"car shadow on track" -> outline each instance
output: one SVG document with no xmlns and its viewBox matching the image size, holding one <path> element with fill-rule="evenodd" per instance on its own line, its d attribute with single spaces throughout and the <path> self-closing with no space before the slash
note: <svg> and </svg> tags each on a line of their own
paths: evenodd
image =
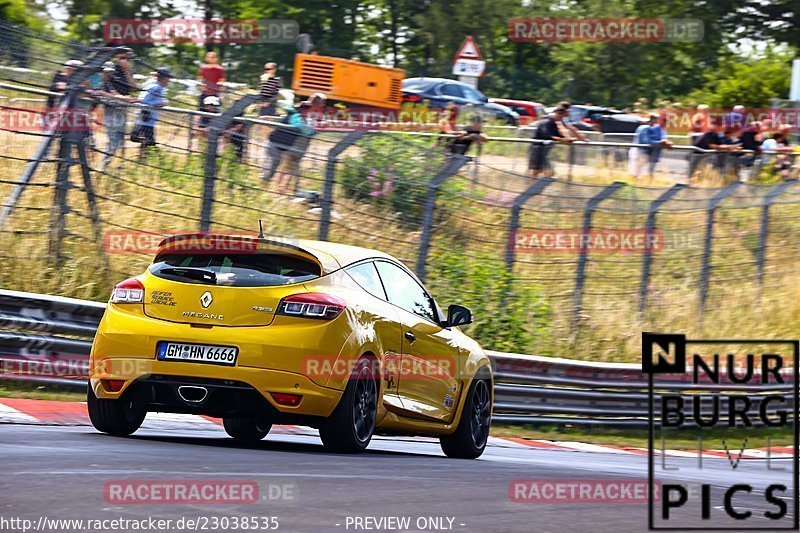
<svg viewBox="0 0 800 533">
<path fill-rule="evenodd" d="M 356 457 L 386 455 L 391 456 L 425 457 L 447 459 L 443 456 L 431 454 L 414 453 L 402 451 L 380 450 L 368 449 L 361 454 L 343 454 L 325 451 L 321 443 L 317 444 L 266 440 L 254 442 L 237 441 L 231 438 L 221 437 L 200 437 L 160 435 L 134 435 L 126 437 L 118 437 L 97 433 L 97 437 L 127 441 L 158 442 L 202 446 L 218 448 L 265 451 L 309 454 L 325 456 Z"/>
</svg>

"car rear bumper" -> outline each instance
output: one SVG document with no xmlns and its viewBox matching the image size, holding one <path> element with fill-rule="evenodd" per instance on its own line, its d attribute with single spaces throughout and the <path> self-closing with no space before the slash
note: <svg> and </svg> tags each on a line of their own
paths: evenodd
<svg viewBox="0 0 800 533">
<path fill-rule="evenodd" d="M 135 397 L 151 411 L 202 414 L 210 416 L 235 416 L 237 408 L 242 408 L 240 416 L 251 416 L 255 413 L 329 417 L 342 395 L 342 391 L 320 386 L 301 374 L 277 370 L 242 367 L 225 367 L 210 364 L 164 361 L 154 359 L 126 358 L 117 357 L 94 362 L 95 366 L 90 371 L 90 385 L 98 399 L 115 399 Z M 282 405 L 275 400 L 271 393 L 298 395 L 303 396 L 297 406 Z M 180 386 L 205 388 L 206 394 L 202 401 L 197 401 L 190 389 L 181 397 L 178 390 Z M 110 385 L 110 381 L 124 381 L 123 387 L 114 393 Z"/>
</svg>

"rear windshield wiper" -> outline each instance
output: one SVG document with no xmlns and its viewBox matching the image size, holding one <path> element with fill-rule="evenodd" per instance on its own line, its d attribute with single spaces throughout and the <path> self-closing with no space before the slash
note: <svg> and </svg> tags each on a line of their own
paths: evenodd
<svg viewBox="0 0 800 533">
<path fill-rule="evenodd" d="M 188 279 L 202 283 L 216 285 L 217 279 L 216 273 L 213 271 L 196 268 L 174 267 L 165 267 L 159 269 L 157 273 L 176 277 Z"/>
</svg>

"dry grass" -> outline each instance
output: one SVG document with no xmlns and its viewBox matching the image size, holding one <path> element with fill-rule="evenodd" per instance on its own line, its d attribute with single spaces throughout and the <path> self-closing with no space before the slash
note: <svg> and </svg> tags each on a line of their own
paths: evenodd
<svg viewBox="0 0 800 533">
<path fill-rule="evenodd" d="M 612 361 L 639 361 L 641 330 L 686 332 L 690 337 L 796 338 L 800 285 L 794 264 L 797 254 L 800 210 L 792 203 L 774 206 L 764 286 L 759 290 L 755 277 L 754 244 L 760 222 L 759 206 L 718 211 L 707 311 L 702 321 L 698 310 L 698 292 L 705 210 L 666 212 L 658 219 L 666 234 L 687 239 L 685 243 L 663 249 L 654 259 L 648 310 L 640 317 L 637 304 L 642 255 L 590 255 L 583 306 L 577 331 L 570 327 L 577 255 L 520 255 L 513 271 L 518 283 L 538 286 L 552 310 L 551 322 L 532 345 L 518 349 L 570 358 Z M 64 261 L 55 263 L 47 245 L 53 231 L 53 186 L 55 163 L 44 163 L 0 235 L 0 287 L 104 301 L 115 282 L 143 271 L 151 255 L 110 253 L 95 238 L 78 168 L 72 170 L 67 227 L 69 234 L 63 244 Z M 197 230 L 202 190 L 202 155 L 186 153 L 186 131 L 177 127 L 161 131 L 161 139 L 174 147 L 148 159 L 149 166 L 136 164 L 134 145 L 129 143 L 128 161 L 119 161 L 108 174 L 94 173 L 93 180 L 98 193 L 103 233 L 136 230 L 158 234 Z M 477 177 L 468 169 L 456 180 L 458 188 L 447 217 L 436 219 L 437 237 L 428 270 L 435 276 L 440 254 L 482 254 L 499 262 L 504 258 L 510 206 L 497 198 L 513 196 L 527 185 L 519 178 L 482 167 Z M 316 239 L 320 213 L 260 182 L 257 168 L 220 161 L 212 228 L 217 231 L 257 231 L 260 218 L 268 235 Z M 418 225 L 407 223 L 380 201 L 356 202 L 337 192 L 331 240 L 384 250 L 414 265 L 420 234 Z M 583 198 L 588 192 L 574 189 L 530 202 L 521 216 L 523 228 L 551 227 L 580 228 L 583 211 L 554 208 L 569 194 Z M 635 190 L 642 198 L 625 197 L 596 215 L 594 227 L 643 227 L 645 215 L 642 209 L 659 191 Z M 21 175 L 26 161 L 33 153 L 39 138 L 0 131 L 0 179 L 14 181 Z M 324 156 L 334 137 L 324 136 L 317 140 L 304 163 L 300 188 L 321 191 L 325 165 Z M 464 286 L 440 289 L 436 296 L 445 303 L 456 302 L 466 290 L 480 295 L 481 286 L 469 286 L 466 280 Z M 14 185 L 0 182 L 0 198 L 6 198 Z M 615 176 L 603 174 L 598 180 L 605 183 Z M 263 140 L 265 132 L 253 132 L 252 137 Z M 626 204 L 636 208 L 637 213 L 623 211 Z"/>
</svg>

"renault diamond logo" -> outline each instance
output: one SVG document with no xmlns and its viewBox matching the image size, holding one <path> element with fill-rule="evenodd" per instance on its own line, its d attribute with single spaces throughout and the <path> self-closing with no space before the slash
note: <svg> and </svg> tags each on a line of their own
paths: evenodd
<svg viewBox="0 0 800 533">
<path fill-rule="evenodd" d="M 208 308 L 212 302 L 213 300 L 212 296 L 210 292 L 206 291 L 200 298 L 200 302 L 203 308 Z"/>
</svg>

